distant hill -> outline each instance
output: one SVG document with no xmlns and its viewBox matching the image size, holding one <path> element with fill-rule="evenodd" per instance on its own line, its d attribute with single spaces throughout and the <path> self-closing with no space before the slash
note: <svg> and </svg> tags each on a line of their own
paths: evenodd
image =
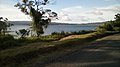
<svg viewBox="0 0 120 67">
<path fill-rule="evenodd" d="M 15 25 L 30 25 L 32 21 L 8 21 L 11 23 Z M 53 22 L 51 22 L 50 25 L 79 25 L 80 24 L 78 24 L 63 23 Z M 81 24 L 80 25 L 87 25 L 87 26 L 90 25 L 91 27 L 91 25 L 95 26 L 93 25 L 98 26 L 104 23 L 105 22 L 97 22 L 95 23 L 89 23 Z"/>
<path fill-rule="evenodd" d="M 15 25 L 30 25 L 30 22 L 32 21 L 8 21 L 11 23 Z"/>
</svg>

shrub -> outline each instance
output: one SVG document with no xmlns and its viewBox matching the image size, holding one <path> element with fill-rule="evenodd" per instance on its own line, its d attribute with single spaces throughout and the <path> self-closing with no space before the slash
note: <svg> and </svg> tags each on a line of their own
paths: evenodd
<svg viewBox="0 0 120 67">
<path fill-rule="evenodd" d="M 15 39 L 14 38 L 12 35 L 4 35 L 6 36 L 1 36 L 0 39 L 0 50 L 3 49 L 10 48 L 15 46 L 19 46 L 17 45 L 19 44 L 17 40 Z"/>
<path fill-rule="evenodd" d="M 15 41 L 17 40 L 9 40 L 4 42 L 0 45 L 0 49 L 5 49 L 17 46 L 19 46 L 19 44 Z"/>
<path fill-rule="evenodd" d="M 57 35 L 59 33 L 57 32 L 52 32 L 51 35 Z"/>
<path fill-rule="evenodd" d="M 120 27 L 114 27 L 114 28 L 115 31 L 119 31 L 120 33 Z"/>
<path fill-rule="evenodd" d="M 8 40 L 13 40 L 15 38 L 11 35 L 7 35 L 3 36 L 0 36 L 0 43 L 1 43 Z"/>
</svg>

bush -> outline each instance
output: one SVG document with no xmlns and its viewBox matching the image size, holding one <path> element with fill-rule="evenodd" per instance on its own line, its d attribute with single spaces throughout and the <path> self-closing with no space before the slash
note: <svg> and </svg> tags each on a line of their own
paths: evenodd
<svg viewBox="0 0 120 67">
<path fill-rule="evenodd" d="M 96 31 L 99 33 L 103 33 L 101 32 L 108 31 L 102 26 L 100 26 L 96 28 Z"/>
<path fill-rule="evenodd" d="M 3 41 L 13 40 L 15 38 L 11 35 L 7 35 L 3 36 L 0 36 L 0 43 L 5 42 Z"/>
<path fill-rule="evenodd" d="M 114 28 L 115 31 L 119 31 L 120 33 L 120 27 L 114 27 Z"/>
<path fill-rule="evenodd" d="M 4 42 L 0 45 L 0 49 L 4 49 L 13 47 L 18 46 L 19 46 L 17 42 L 14 40 L 9 40 Z"/>
<path fill-rule="evenodd" d="M 12 48 L 10 47 L 18 46 L 18 44 L 19 44 L 17 40 L 15 39 L 14 38 L 12 35 L 4 35 L 6 36 L 1 36 L 0 39 L 0 50 L 3 49 Z"/>
<path fill-rule="evenodd" d="M 85 34 L 90 33 L 95 31 L 91 30 L 88 30 L 90 31 L 84 30 L 79 31 L 77 32 L 78 31 L 71 32 L 67 32 L 61 31 L 60 33 L 58 32 L 54 32 L 50 35 L 60 35 L 64 36 L 73 35 Z"/>
<path fill-rule="evenodd" d="M 51 35 L 58 35 L 58 32 L 52 32 Z"/>
</svg>

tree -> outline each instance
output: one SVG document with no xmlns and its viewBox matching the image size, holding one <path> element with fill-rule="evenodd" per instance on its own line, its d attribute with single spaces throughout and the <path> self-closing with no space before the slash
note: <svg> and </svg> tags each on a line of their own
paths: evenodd
<svg viewBox="0 0 120 67">
<path fill-rule="evenodd" d="M 114 28 L 115 31 L 120 31 L 120 14 L 119 13 L 115 15 Z"/>
<path fill-rule="evenodd" d="M 116 27 L 120 27 L 120 14 L 119 13 L 115 15 L 115 25 Z"/>
<path fill-rule="evenodd" d="M 120 21 L 120 14 L 119 13 L 115 15 L 115 21 Z"/>
<path fill-rule="evenodd" d="M 45 5 L 46 5 L 50 3 L 48 0 L 41 0 L 43 1 L 35 0 L 22 0 L 22 2 L 19 2 L 14 6 L 17 7 L 20 9 L 21 9 L 21 11 L 27 15 L 29 15 L 32 19 L 32 27 L 35 32 L 36 32 L 37 36 L 41 36 L 39 35 L 44 33 L 43 29 L 46 28 L 47 28 L 47 27 L 49 23 L 50 21 L 51 23 L 51 18 L 57 18 L 57 13 L 53 12 L 49 9 L 42 9 L 44 8 L 40 6 Z"/>
<path fill-rule="evenodd" d="M 96 28 L 96 29 L 98 32 L 111 31 L 120 31 L 120 14 L 119 13 L 115 15 L 115 20 L 113 21 L 108 21 L 106 22 L 102 25 Z"/>
<path fill-rule="evenodd" d="M 5 36 L 5 32 L 7 31 L 8 24 L 7 26 L 8 19 L 6 17 L 5 19 L 2 17 L 0 17 L 0 34 L 4 34 Z"/>
</svg>

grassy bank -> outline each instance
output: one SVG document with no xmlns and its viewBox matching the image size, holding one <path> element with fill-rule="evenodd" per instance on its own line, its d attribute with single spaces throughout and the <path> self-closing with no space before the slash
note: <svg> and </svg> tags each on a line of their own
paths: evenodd
<svg viewBox="0 0 120 67">
<path fill-rule="evenodd" d="M 0 50 L 2 50 L 12 48 L 23 46 L 27 44 L 38 42 L 48 42 L 60 40 L 62 38 L 67 37 L 65 36 L 76 35 L 85 34 L 90 33 L 95 31 L 87 31 L 81 30 L 83 31 L 73 32 L 65 32 L 63 31 L 59 33 L 58 32 L 54 32 L 50 35 L 35 37 L 29 37 L 25 38 L 27 37 L 17 39 L 13 39 L 15 38 L 11 35 L 6 35 L 4 36 L 0 35 Z"/>
<path fill-rule="evenodd" d="M 49 38 L 49 40 L 45 40 L 33 39 L 33 41 L 32 40 L 31 38 L 31 40 L 27 40 L 24 44 L 27 44 L 25 45 L 21 45 L 23 46 L 16 47 L 9 49 L 5 49 L 0 51 L 0 63 L 1 67 L 5 67 L 3 66 L 10 67 L 15 67 L 21 64 L 29 61 L 34 58 L 39 57 L 41 55 L 42 55 L 53 52 L 58 51 L 60 51 L 64 49 L 69 49 L 70 47 L 70 49 L 77 46 L 81 46 L 81 47 L 97 39 L 110 35 L 118 33 L 119 32 L 106 32 L 102 33 L 92 32 L 94 33 L 83 34 L 81 35 L 77 38 L 62 40 L 58 41 L 52 40 L 52 42 Z M 33 43 L 29 42 L 31 41 L 33 42 L 35 42 Z"/>
</svg>

